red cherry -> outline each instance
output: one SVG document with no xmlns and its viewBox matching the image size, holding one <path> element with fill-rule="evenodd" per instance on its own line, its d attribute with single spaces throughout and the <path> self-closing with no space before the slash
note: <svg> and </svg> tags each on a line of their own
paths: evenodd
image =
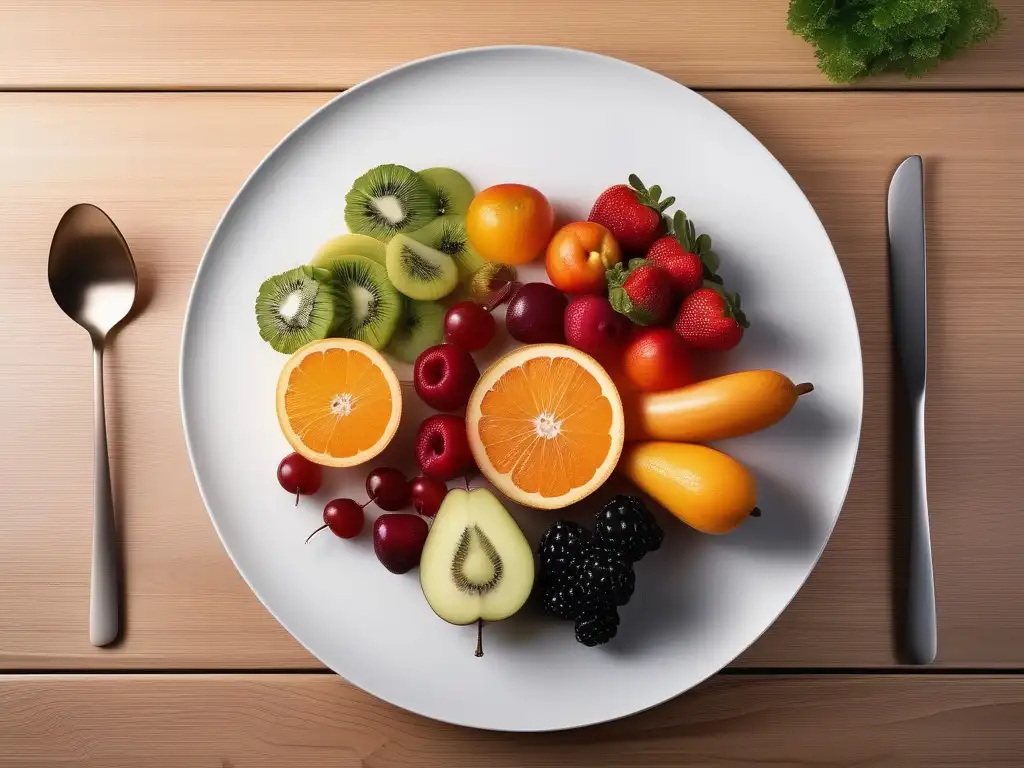
<svg viewBox="0 0 1024 768">
<path fill-rule="evenodd" d="M 311 495 L 318 492 L 322 484 L 323 476 L 322 467 L 314 463 L 297 453 L 293 452 L 284 458 L 279 464 L 277 471 L 277 479 L 282 488 L 288 492 L 295 494 L 297 506 L 300 495 Z"/>
<path fill-rule="evenodd" d="M 344 539 L 352 539 L 359 535 L 364 525 L 364 517 L 363 506 L 348 498 L 339 498 L 328 502 L 324 509 L 323 515 L 324 525 L 318 528 L 307 538 L 306 543 L 323 529 L 328 528 L 337 536 Z"/>
<path fill-rule="evenodd" d="M 462 301 L 451 306 L 446 313 L 444 324 L 444 335 L 445 341 L 470 351 L 477 351 L 487 346 L 495 336 L 496 324 L 492 315 L 483 307 L 472 301 Z"/>
<path fill-rule="evenodd" d="M 415 451 L 420 467 L 425 474 L 443 480 L 448 480 L 466 473 L 474 464 L 468 441 L 465 422 L 462 417 L 444 414 L 430 416 L 422 422 L 418 430 Z"/>
<path fill-rule="evenodd" d="M 448 489 L 444 482 L 437 478 L 425 475 L 421 475 L 413 479 L 410 484 L 410 491 L 414 509 L 420 514 L 426 517 L 433 518 L 437 513 L 447 493 Z"/>
<path fill-rule="evenodd" d="M 441 344 L 429 348 L 423 351 L 415 362 L 413 375 L 416 392 L 425 403 L 436 410 L 445 411 L 455 411 L 465 405 L 479 377 L 479 371 L 470 353 L 466 349 L 450 344 Z"/>
<path fill-rule="evenodd" d="M 379 561 L 392 573 L 401 574 L 408 572 L 419 564 L 421 554 L 429 529 L 424 518 L 410 514 L 390 513 L 379 516 L 374 524 L 373 531 L 374 551 Z"/>
<path fill-rule="evenodd" d="M 397 469 L 390 467 L 379 467 L 370 472 L 366 479 L 366 492 L 370 499 L 381 509 L 387 511 L 397 511 L 408 505 L 410 500 L 410 491 L 408 483 L 403 473 Z"/>
</svg>

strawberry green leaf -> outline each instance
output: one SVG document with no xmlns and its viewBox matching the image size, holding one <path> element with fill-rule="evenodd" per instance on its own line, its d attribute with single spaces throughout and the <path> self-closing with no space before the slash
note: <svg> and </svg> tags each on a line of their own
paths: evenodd
<svg viewBox="0 0 1024 768">
<path fill-rule="evenodd" d="M 702 234 L 696 238 L 695 245 L 695 253 L 701 256 L 711 249 L 711 238 L 706 234 Z"/>
<path fill-rule="evenodd" d="M 716 274 L 720 266 L 720 258 L 713 250 L 707 250 L 699 254 L 702 262 L 706 270 L 713 275 Z"/>
<path fill-rule="evenodd" d="M 627 264 L 627 268 L 626 273 L 628 276 L 628 272 L 633 270 L 648 263 L 648 262 L 645 258 L 637 257 L 629 260 Z M 622 266 L 620 264 L 615 266 Z"/>
<path fill-rule="evenodd" d="M 628 266 L 618 263 L 606 271 L 606 278 L 610 290 L 623 285 L 628 274 Z"/>
<path fill-rule="evenodd" d="M 639 177 L 634 174 L 630 174 L 628 178 L 629 185 L 634 189 L 644 195 L 648 195 L 648 191 L 639 178 Z"/>
<path fill-rule="evenodd" d="M 661 197 L 662 191 L 661 187 L 658 185 L 654 185 L 648 190 L 649 194 L 653 201 L 659 201 Z"/>
<path fill-rule="evenodd" d="M 643 326 L 647 326 L 653 323 L 654 319 L 649 311 L 635 304 L 623 287 L 617 286 L 609 289 L 609 301 L 612 307 L 615 311 L 628 317 L 633 323 Z"/>
<path fill-rule="evenodd" d="M 671 196 L 663 200 L 659 205 L 659 212 L 663 212 L 675 202 L 677 198 Z"/>
</svg>

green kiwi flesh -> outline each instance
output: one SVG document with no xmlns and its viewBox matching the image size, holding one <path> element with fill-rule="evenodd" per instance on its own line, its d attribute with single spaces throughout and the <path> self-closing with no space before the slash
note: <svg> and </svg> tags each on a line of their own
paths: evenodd
<svg viewBox="0 0 1024 768">
<path fill-rule="evenodd" d="M 386 251 L 387 276 L 396 289 L 410 298 L 423 301 L 439 299 L 451 293 L 458 283 L 459 272 L 455 262 L 450 256 L 423 244 L 405 235 L 396 235 L 388 244 Z"/>
<path fill-rule="evenodd" d="M 284 354 L 291 354 L 308 343 L 326 338 L 334 325 L 336 318 L 335 300 L 327 271 L 309 266 L 303 266 L 269 278 L 261 284 L 255 304 L 255 312 L 261 338 L 268 342 L 273 349 Z"/>
<path fill-rule="evenodd" d="M 334 259 L 340 256 L 357 255 L 369 258 L 381 265 L 385 265 L 385 247 L 383 243 L 366 235 L 356 234 L 345 234 L 329 239 L 319 247 L 310 263 L 313 267 L 329 268 Z"/>
<path fill-rule="evenodd" d="M 435 203 L 435 215 L 440 216 L 456 215 L 465 216 L 468 212 L 469 206 L 475 195 L 473 187 L 463 175 L 456 171 L 448 168 L 438 167 L 419 171 L 419 175 L 427 185 L 434 197 Z"/>
<path fill-rule="evenodd" d="M 403 300 L 389 280 L 385 267 L 364 256 L 352 255 L 335 257 L 329 269 L 330 282 L 336 297 L 336 316 L 331 335 L 356 339 L 378 349 L 385 347 L 395 332 L 402 314 Z"/>
<path fill-rule="evenodd" d="M 438 217 L 421 229 L 409 234 L 413 239 L 450 256 L 454 259 L 459 270 L 460 280 L 466 280 L 485 263 L 470 244 L 466 232 L 465 217 L 456 215 Z"/>
<path fill-rule="evenodd" d="M 395 234 L 414 231 L 421 228 L 436 216 L 436 200 L 428 185 L 414 172 L 407 167 L 391 164 L 386 164 L 375 167 L 356 180 L 345 198 L 345 222 L 352 233 L 366 235 L 387 243 Z"/>
<path fill-rule="evenodd" d="M 395 332 L 385 350 L 399 361 L 412 364 L 424 350 L 443 341 L 443 328 L 446 309 L 443 305 L 433 301 L 406 300 L 404 313 Z"/>
</svg>

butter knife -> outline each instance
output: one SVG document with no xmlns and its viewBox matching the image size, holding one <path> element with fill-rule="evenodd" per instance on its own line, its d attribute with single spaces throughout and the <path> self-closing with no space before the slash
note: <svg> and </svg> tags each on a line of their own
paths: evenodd
<svg viewBox="0 0 1024 768">
<path fill-rule="evenodd" d="M 892 297 L 892 317 L 894 341 L 910 412 L 910 515 L 905 637 L 907 659 L 914 664 L 928 664 L 934 660 L 937 650 L 937 624 L 927 499 L 924 419 L 925 410 L 927 317 L 926 308 L 926 255 L 923 160 L 915 155 L 905 159 L 896 170 L 890 183 L 888 197 L 888 232 Z"/>
</svg>

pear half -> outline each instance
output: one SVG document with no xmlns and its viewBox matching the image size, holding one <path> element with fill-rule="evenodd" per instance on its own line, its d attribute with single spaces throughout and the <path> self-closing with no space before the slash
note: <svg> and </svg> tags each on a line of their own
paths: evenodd
<svg viewBox="0 0 1024 768">
<path fill-rule="evenodd" d="M 420 558 L 420 582 L 426 601 L 439 617 L 452 624 L 467 625 L 476 622 L 504 620 L 520 610 L 531 594 L 535 572 L 532 548 L 513 518 L 490 490 L 480 488 L 471 490 L 453 489 L 448 492 L 433 522 Z"/>
</svg>

